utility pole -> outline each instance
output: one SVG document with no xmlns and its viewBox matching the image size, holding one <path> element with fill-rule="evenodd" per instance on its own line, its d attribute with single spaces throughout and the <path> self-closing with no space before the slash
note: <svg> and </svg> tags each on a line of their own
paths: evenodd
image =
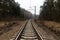
<svg viewBox="0 0 60 40">
<path fill-rule="evenodd" d="M 34 7 L 35 9 L 34 13 L 35 11 L 35 20 L 36 18 L 36 6 Z"/>
<path fill-rule="evenodd" d="M 31 8 L 31 0 L 30 1 L 30 10 Z"/>
</svg>

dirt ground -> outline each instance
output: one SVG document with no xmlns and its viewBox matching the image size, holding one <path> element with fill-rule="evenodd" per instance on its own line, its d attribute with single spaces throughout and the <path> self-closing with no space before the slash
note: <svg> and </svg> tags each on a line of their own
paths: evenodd
<svg viewBox="0 0 60 40">
<path fill-rule="evenodd" d="M 60 37 L 60 23 L 52 21 L 48 21 L 44 20 L 45 21 L 38 20 L 36 21 L 39 26 L 43 25 L 49 29 L 53 32 L 59 37 Z"/>
<path fill-rule="evenodd" d="M 0 34 L 1 32 L 0 36 L 0 40 L 11 40 L 16 33 L 17 35 L 17 33 L 22 25 L 22 23 L 23 25 L 25 21 L 18 21 L 17 23 L 16 21 L 16 25 L 14 22 L 14 25 L 12 25 L 5 27 L 7 26 L 4 26 L 9 24 L 9 22 L 0 22 Z M 11 21 L 11 23 L 12 23 L 12 22 Z"/>
</svg>

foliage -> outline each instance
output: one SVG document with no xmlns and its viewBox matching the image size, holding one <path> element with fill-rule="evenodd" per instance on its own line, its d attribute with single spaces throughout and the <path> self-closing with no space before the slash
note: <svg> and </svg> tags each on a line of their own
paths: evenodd
<svg viewBox="0 0 60 40">
<path fill-rule="evenodd" d="M 20 7 L 20 4 L 18 2 L 15 2 L 14 0 L 6 0 L 6 1 L 5 0 L 3 4 L 0 3 L 0 10 L 2 8 L 3 10 L 0 12 L 0 20 L 2 19 L 3 20 L 3 19 L 14 19 L 14 18 L 18 18 L 18 19 L 26 19 L 26 18 L 30 18 L 31 14 L 31 13 Z M 2 2 L 1 0 L 0 2 Z M 7 4 L 8 3 L 8 4 Z M 29 13 L 29 14 L 28 13 Z M 30 15 L 29 15 L 30 14 Z"/>
<path fill-rule="evenodd" d="M 40 14 L 40 18 L 44 19 L 45 20 L 49 20 L 56 21 L 60 21 L 60 17 L 59 19 L 60 15 L 60 1 L 58 0 L 57 1 L 53 0 L 46 0 L 43 5 L 42 8 L 42 10 Z"/>
</svg>

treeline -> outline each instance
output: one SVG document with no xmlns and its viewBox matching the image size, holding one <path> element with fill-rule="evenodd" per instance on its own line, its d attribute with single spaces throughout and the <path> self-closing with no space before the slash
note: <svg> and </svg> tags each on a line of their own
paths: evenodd
<svg viewBox="0 0 60 40">
<path fill-rule="evenodd" d="M 12 19 L 14 17 L 18 17 L 18 16 L 20 13 L 20 8 L 18 3 L 17 3 L 13 0 L 6 0 L 2 1 L 4 0 L 0 0 L 0 20 L 7 19 Z"/>
<path fill-rule="evenodd" d="M 31 13 L 22 8 L 21 8 L 19 3 L 15 2 L 15 0 L 3 0 L 5 1 L 1 0 L 0 1 L 0 20 L 5 20 L 5 19 L 10 20 L 14 19 L 12 20 L 19 19 L 24 19 L 25 17 L 25 19 L 28 18 L 29 18 L 28 13 L 31 15 Z M 26 14 L 28 15 L 25 15 Z M 26 17 L 26 16 L 27 16 L 28 17 Z"/>
<path fill-rule="evenodd" d="M 32 13 L 22 8 L 21 8 L 20 12 L 21 10 L 21 17 L 25 18 L 23 19 L 28 19 L 32 18 Z"/>
<path fill-rule="evenodd" d="M 60 21 L 60 0 L 45 0 L 44 4 L 43 5 L 42 7 L 41 5 L 41 10 L 39 19 L 47 20 L 56 21 Z"/>
</svg>

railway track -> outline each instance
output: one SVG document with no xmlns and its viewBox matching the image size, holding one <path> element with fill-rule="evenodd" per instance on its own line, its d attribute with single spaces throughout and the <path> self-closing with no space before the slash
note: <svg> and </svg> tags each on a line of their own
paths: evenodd
<svg viewBox="0 0 60 40">
<path fill-rule="evenodd" d="M 17 37 L 16 36 L 15 40 L 41 40 L 41 39 L 33 26 L 30 20 L 25 24 L 25 25 L 21 32 L 22 33 L 19 33 Z"/>
</svg>

